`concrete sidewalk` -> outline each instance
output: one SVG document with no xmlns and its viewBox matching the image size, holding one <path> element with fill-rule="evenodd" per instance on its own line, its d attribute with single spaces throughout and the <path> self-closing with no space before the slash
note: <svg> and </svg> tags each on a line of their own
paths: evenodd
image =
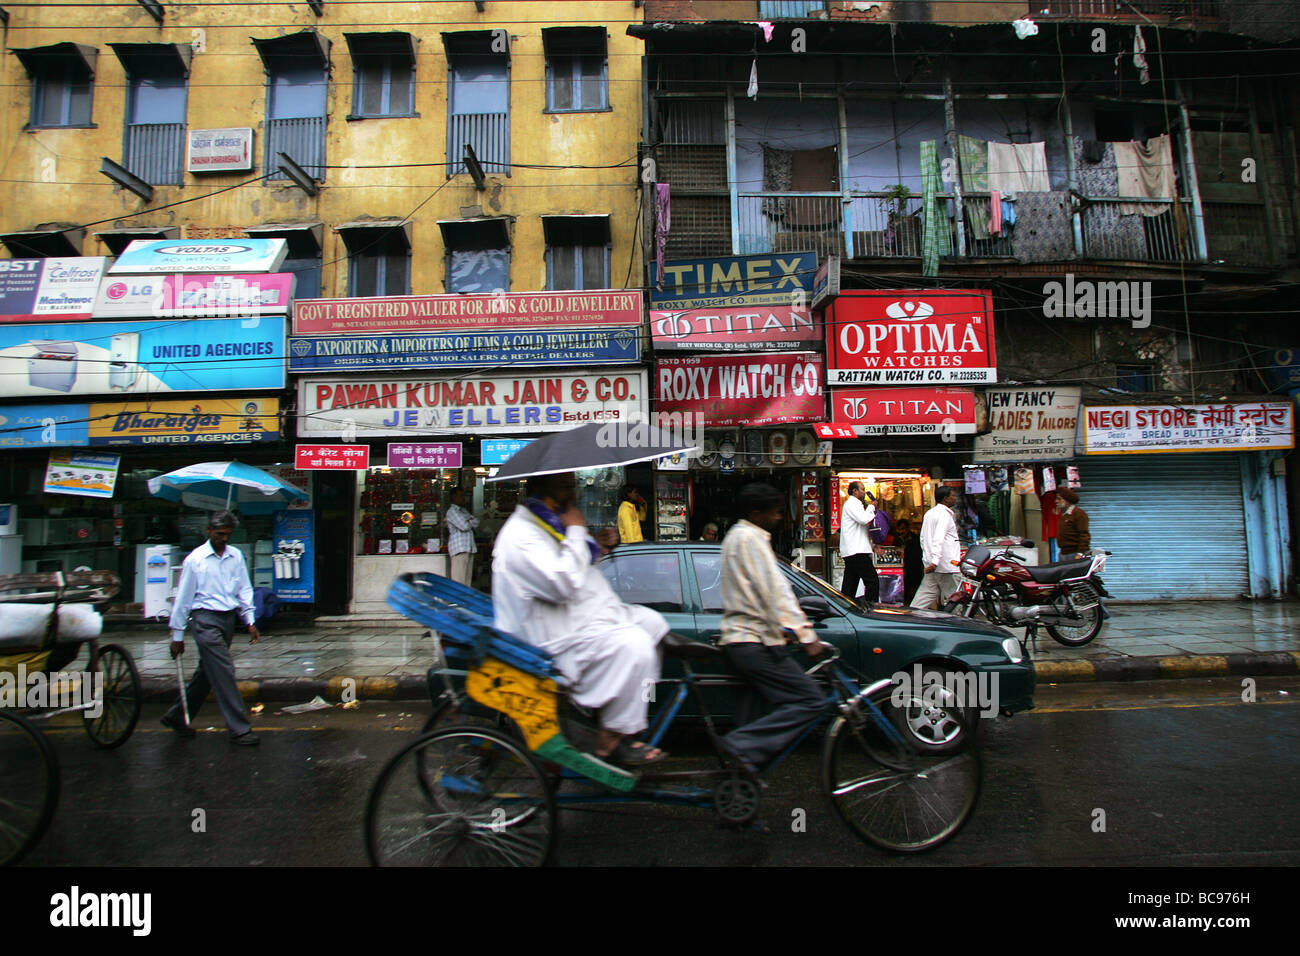
<svg viewBox="0 0 1300 956">
<path fill-rule="evenodd" d="M 1235 601 L 1108 605 L 1111 615 L 1095 642 L 1079 650 L 1062 646 L 1041 630 L 1033 655 L 1039 683 L 1082 681 L 1123 681 L 1185 677 L 1286 675 L 1300 673 L 1300 601 L 1254 602 Z M 258 645 L 249 647 L 246 634 L 236 634 L 234 652 L 237 675 L 246 699 L 262 701 L 302 701 L 320 695 L 333 702 L 351 685 L 360 699 L 425 699 L 425 674 L 432 661 L 433 647 L 423 628 L 404 618 L 353 618 L 319 618 L 311 625 L 271 625 Z M 163 698 L 176 693 L 175 668 L 170 656 L 168 632 L 163 624 L 126 624 L 109 622 L 100 641 L 124 645 L 134 657 L 149 698 Z M 183 659 L 187 678 L 198 657 L 191 642 Z M 84 665 L 85 653 L 73 667 Z"/>
</svg>

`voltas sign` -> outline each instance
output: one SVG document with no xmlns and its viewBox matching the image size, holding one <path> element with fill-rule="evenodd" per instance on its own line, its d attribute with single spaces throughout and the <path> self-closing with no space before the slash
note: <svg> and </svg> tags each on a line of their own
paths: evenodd
<svg viewBox="0 0 1300 956">
<path fill-rule="evenodd" d="M 843 291 L 826 310 L 828 367 L 828 385 L 925 383 L 929 384 L 984 383 L 997 381 L 991 292 L 984 290 Z"/>
<path fill-rule="evenodd" d="M 787 424 L 824 420 L 823 364 L 821 356 L 813 353 L 793 353 L 786 355 L 711 356 L 660 359 L 657 369 L 657 410 L 661 413 L 703 414 L 706 426 L 729 426 Z"/>
<path fill-rule="evenodd" d="M 974 393 L 970 389 L 952 388 L 868 388 L 836 390 L 832 392 L 832 412 L 835 421 L 851 424 L 858 435 L 904 434 L 971 434 L 976 430 Z"/>
</svg>

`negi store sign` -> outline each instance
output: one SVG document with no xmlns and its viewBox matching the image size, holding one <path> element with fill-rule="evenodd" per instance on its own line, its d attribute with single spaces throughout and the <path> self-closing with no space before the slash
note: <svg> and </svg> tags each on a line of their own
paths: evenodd
<svg viewBox="0 0 1300 956">
<path fill-rule="evenodd" d="M 241 238 L 225 240 L 137 240 L 130 243 L 108 271 L 112 275 L 167 273 L 266 273 L 278 270 L 287 255 L 287 241 L 282 238 Z"/>
<path fill-rule="evenodd" d="M 858 435 L 909 434 L 970 434 L 976 431 L 975 397 L 972 390 L 957 388 L 867 388 L 863 389 L 836 389 L 831 392 L 832 415 L 835 421 L 851 424 Z"/>
<path fill-rule="evenodd" d="M 991 292 L 984 290 L 909 290 L 863 291 L 844 291 L 826 308 L 828 369 L 828 384 L 980 383 L 997 381 Z"/>
<path fill-rule="evenodd" d="M 628 364 L 640 361 L 641 328 L 629 328 L 466 331 L 425 334 L 349 335 L 294 337 L 289 338 L 289 372 L 351 371 L 516 365 L 536 366 L 602 364 Z"/>
<path fill-rule="evenodd" d="M 54 319 L 90 318 L 93 306 L 106 261 L 104 257 L 69 257 L 59 258 L 0 260 L 0 321 L 25 321 L 35 317 Z"/>
<path fill-rule="evenodd" d="M 107 277 L 100 285 L 94 307 L 94 317 L 179 317 L 202 318 L 267 314 L 288 315 L 292 300 L 295 278 L 291 273 L 236 275 L 158 275 Z"/>
<path fill-rule="evenodd" d="M 617 291 L 506 293 L 494 295 L 445 295 L 328 299 L 309 299 L 295 303 L 293 329 L 295 335 L 334 335 L 346 333 L 423 332 L 463 329 L 497 330 L 503 328 L 529 328 L 640 327 L 642 320 L 642 300 L 640 291 Z"/>
<path fill-rule="evenodd" d="M 820 337 L 808 304 L 817 261 L 813 253 L 670 261 L 665 264 L 662 289 L 653 264 L 650 313 L 652 339 L 656 350 L 707 351 L 808 350 Z"/>
<path fill-rule="evenodd" d="M 976 436 L 974 458 L 975 462 L 1023 462 L 1068 460 L 1075 456 L 1075 435 L 1079 415 L 1080 387 L 1062 387 L 1058 388 L 990 388 L 984 393 L 991 432 Z"/>
<path fill-rule="evenodd" d="M 707 426 L 773 425 L 823 421 L 825 417 L 825 400 L 823 388 L 823 360 L 819 354 L 801 353 L 734 356 L 706 356 L 659 359 L 656 370 L 657 411 L 664 413 L 702 414 Z"/>
<path fill-rule="evenodd" d="M 631 370 L 625 372 L 571 373 L 544 375 L 487 374 L 470 377 L 457 375 L 355 379 L 311 378 L 299 380 L 300 435 L 412 436 L 430 433 L 459 434 L 491 434 L 559 431 L 592 421 L 628 421 L 647 414 L 645 371 Z"/>
<path fill-rule="evenodd" d="M 1294 448 L 1293 406 L 1289 403 L 1247 403 L 1176 406 L 1156 405 L 1116 406 L 1084 406 L 1082 443 L 1085 454 L 1108 454 L 1197 451 L 1237 451 Z"/>
</svg>

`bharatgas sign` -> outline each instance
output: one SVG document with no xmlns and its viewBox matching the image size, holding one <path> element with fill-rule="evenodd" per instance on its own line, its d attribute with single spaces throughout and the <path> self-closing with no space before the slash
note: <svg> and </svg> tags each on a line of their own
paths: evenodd
<svg viewBox="0 0 1300 956">
<path fill-rule="evenodd" d="M 309 378 L 298 381 L 300 436 L 404 436 L 410 438 L 431 434 L 488 434 L 553 432 L 595 421 L 643 420 L 647 410 L 647 384 L 644 370 L 619 372 L 519 375 L 506 373 L 477 375 L 393 376 L 382 378 Z"/>
<path fill-rule="evenodd" d="M 954 388 L 867 388 L 863 389 L 837 389 L 830 392 L 833 421 L 851 424 L 857 435 L 910 434 L 969 434 L 976 430 L 974 392 L 968 389 Z"/>
<path fill-rule="evenodd" d="M 444 330 L 481 330 L 631 326 L 639 328 L 642 321 L 642 298 L 639 290 L 527 293 L 504 293 L 493 295 L 441 295 L 301 300 L 294 305 L 293 334 L 298 335 L 335 335 L 343 333 L 430 332 Z"/>
<path fill-rule="evenodd" d="M 793 353 L 778 355 L 708 356 L 659 359 L 656 371 L 658 413 L 702 414 L 706 426 L 752 426 L 822 421 L 825 417 L 822 356 L 814 353 Z"/>
<path fill-rule="evenodd" d="M 1294 448 L 1293 406 L 1289 403 L 1246 403 L 1175 406 L 1087 406 L 1083 407 L 1081 443 L 1084 454 L 1103 454 L 1208 451 L 1238 451 Z"/>
<path fill-rule="evenodd" d="M 826 309 L 828 370 L 828 385 L 924 383 L 928 384 L 989 383 L 997 381 L 991 292 L 984 290 L 908 290 L 862 291 L 845 291 Z"/>
</svg>

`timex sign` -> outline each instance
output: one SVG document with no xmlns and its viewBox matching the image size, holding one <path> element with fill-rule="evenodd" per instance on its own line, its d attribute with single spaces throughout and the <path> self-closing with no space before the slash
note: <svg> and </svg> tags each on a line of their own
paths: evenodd
<svg viewBox="0 0 1300 956">
<path fill-rule="evenodd" d="M 868 388 L 831 390 L 834 421 L 851 424 L 858 435 L 900 434 L 971 434 L 976 430 L 975 397 L 972 390 L 959 388 Z"/>
</svg>

